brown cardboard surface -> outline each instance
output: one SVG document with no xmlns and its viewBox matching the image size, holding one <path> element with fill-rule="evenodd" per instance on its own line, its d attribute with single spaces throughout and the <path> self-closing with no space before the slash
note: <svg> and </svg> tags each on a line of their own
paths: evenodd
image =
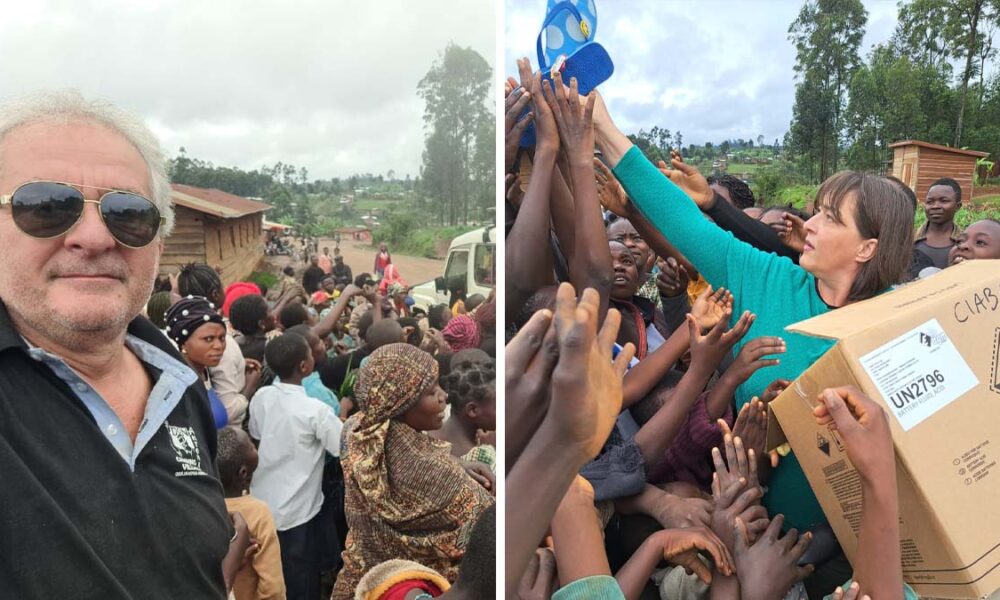
<svg viewBox="0 0 1000 600">
<path fill-rule="evenodd" d="M 812 412 L 822 388 L 854 384 L 887 409 L 896 455 L 904 578 L 920 595 L 947 598 L 983 598 L 1000 588 L 1000 519 L 993 513 L 1000 504 L 1000 360 L 1000 261 L 970 261 L 898 290 L 791 326 L 789 330 L 838 339 L 838 343 L 772 402 L 768 436 L 769 449 L 788 440 L 849 559 L 854 559 L 861 506 L 860 480 L 849 461 L 837 433 L 816 424 Z"/>
</svg>

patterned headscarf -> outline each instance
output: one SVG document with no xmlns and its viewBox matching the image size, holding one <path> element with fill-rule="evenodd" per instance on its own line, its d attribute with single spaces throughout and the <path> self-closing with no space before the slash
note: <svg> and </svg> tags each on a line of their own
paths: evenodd
<svg viewBox="0 0 1000 600">
<path fill-rule="evenodd" d="M 349 529 L 343 557 L 344 565 L 334 587 L 332 600 L 350 600 L 365 573 L 391 558 L 410 560 L 431 568 L 453 581 L 473 527 L 480 513 L 493 504 L 493 499 L 450 455 L 450 444 L 435 439 L 395 419 L 415 404 L 423 391 L 438 378 L 438 364 L 429 354 L 407 344 L 398 343 L 383 346 L 374 351 L 359 372 L 355 390 L 362 411 L 351 417 L 344 426 L 345 448 L 341 458 L 345 484 L 345 508 Z"/>
<path fill-rule="evenodd" d="M 201 325 L 211 322 L 225 326 L 222 316 L 217 312 L 216 307 L 204 297 L 190 295 L 171 306 L 164 315 L 167 335 L 180 347 L 188 340 Z"/>
<path fill-rule="evenodd" d="M 402 414 L 417 402 L 422 391 L 438 379 L 438 364 L 431 355 L 414 346 L 402 343 L 384 345 L 372 352 L 359 372 L 355 393 L 358 401 L 364 412 L 365 417 L 360 425 L 363 428 L 379 424 Z"/>
<path fill-rule="evenodd" d="M 454 352 L 470 348 L 475 348 L 479 346 L 481 339 L 481 335 L 479 324 L 471 316 L 465 315 L 458 315 L 449 320 L 442 331 L 442 335 Z"/>
<path fill-rule="evenodd" d="M 494 301 L 487 301 L 479 306 L 473 313 L 474 318 L 480 326 L 482 332 L 491 332 L 495 330 L 496 326 L 496 305 Z"/>
</svg>

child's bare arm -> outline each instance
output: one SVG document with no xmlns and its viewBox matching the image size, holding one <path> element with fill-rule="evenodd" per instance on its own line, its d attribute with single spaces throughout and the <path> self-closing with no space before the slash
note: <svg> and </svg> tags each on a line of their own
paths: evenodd
<svg viewBox="0 0 1000 600">
<path fill-rule="evenodd" d="M 824 390 L 820 396 L 821 404 L 813 410 L 818 423 L 837 429 L 844 442 L 848 457 L 860 476 L 862 484 L 862 515 L 859 529 L 856 568 L 853 578 L 861 585 L 861 592 L 882 600 L 903 600 L 903 589 L 898 518 L 898 500 L 893 446 L 887 417 L 882 407 L 852 386 Z"/>
</svg>

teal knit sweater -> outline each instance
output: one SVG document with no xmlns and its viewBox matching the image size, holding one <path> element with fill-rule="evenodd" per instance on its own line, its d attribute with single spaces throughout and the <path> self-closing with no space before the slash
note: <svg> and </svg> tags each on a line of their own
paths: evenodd
<svg viewBox="0 0 1000 600">
<path fill-rule="evenodd" d="M 777 336 L 786 340 L 787 352 L 779 357 L 779 365 L 758 370 L 735 392 L 737 410 L 755 396 L 759 396 L 770 382 L 779 378 L 794 380 L 833 345 L 833 341 L 809 337 L 785 331 L 786 326 L 831 310 L 818 295 L 815 277 L 788 259 L 761 251 L 737 239 L 705 218 L 691 199 L 652 165 L 637 147 L 632 147 L 613 170 L 628 195 L 646 217 L 700 272 L 714 288 L 725 287 L 734 294 L 733 323 L 746 309 L 756 314 L 757 319 L 748 333 L 733 351 L 737 352 L 751 339 L 763 336 Z M 807 528 L 826 519 L 794 455 L 790 454 L 781 460 L 778 468 L 772 473 L 764 503 L 770 515 L 785 514 L 785 527 Z"/>
</svg>

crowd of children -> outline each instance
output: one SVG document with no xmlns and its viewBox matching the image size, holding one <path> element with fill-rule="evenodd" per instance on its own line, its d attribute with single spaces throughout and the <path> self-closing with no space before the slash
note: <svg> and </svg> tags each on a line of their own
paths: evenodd
<svg viewBox="0 0 1000 600">
<path fill-rule="evenodd" d="M 230 590 L 236 600 L 274 598 L 313 600 L 322 598 L 384 600 L 415 597 L 478 598 L 494 596 L 495 530 L 495 315 L 493 295 L 460 317 L 432 328 L 424 310 L 401 311 L 366 272 L 346 284 L 333 280 L 343 260 L 313 260 L 320 273 L 315 293 L 307 296 L 291 266 L 271 292 L 247 281 L 224 286 L 220 274 L 207 265 L 191 264 L 162 284 L 147 305 L 147 314 L 175 345 L 206 386 L 218 430 L 217 468 L 229 512 L 241 514 L 253 540 Z M 390 262 L 383 271 L 393 279 L 383 290 L 390 293 L 403 282 Z M 439 316 L 452 311 L 443 304 L 427 311 Z"/>
<path fill-rule="evenodd" d="M 785 331 L 786 326 L 874 296 L 968 259 L 1000 258 L 1000 223 L 984 219 L 962 230 L 954 222 L 962 191 L 952 179 L 936 181 L 922 203 L 899 179 L 857 172 L 840 172 L 822 183 L 808 212 L 757 207 L 750 187 L 733 176 L 706 179 L 675 151 L 669 164 L 652 164 L 616 126 L 597 91 L 584 96 L 556 70 L 546 82 L 523 58 L 505 88 L 506 250 L 506 548 L 505 579 L 509 597 L 668 599 L 915 598 L 902 577 L 893 450 L 887 418 L 880 406 L 853 387 L 826 389 L 816 400 L 816 421 L 838 430 L 861 480 L 864 504 L 853 570 L 792 452 L 766 451 L 767 404 L 832 346 L 832 342 Z M 917 205 L 923 204 L 928 223 L 914 234 Z M 533 144 L 521 146 L 528 126 L 534 128 Z"/>
</svg>

